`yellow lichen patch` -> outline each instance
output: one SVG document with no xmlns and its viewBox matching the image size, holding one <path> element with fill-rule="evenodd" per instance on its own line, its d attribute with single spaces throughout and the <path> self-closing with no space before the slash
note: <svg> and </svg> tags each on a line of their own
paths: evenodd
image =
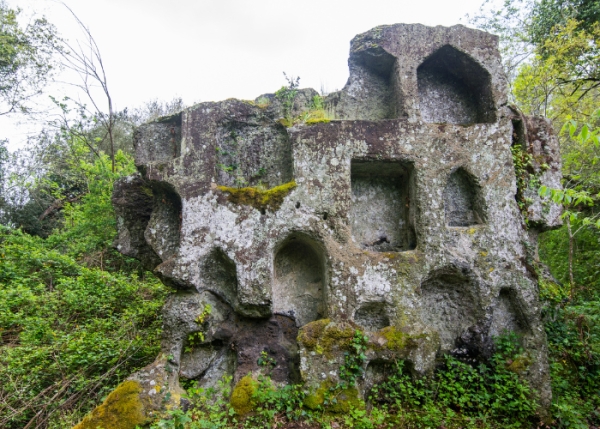
<svg viewBox="0 0 600 429">
<path fill-rule="evenodd" d="M 139 395 L 142 389 L 139 383 L 135 381 L 126 381 L 121 384 L 111 393 L 108 396 L 104 402 L 90 413 L 77 425 L 72 429 L 133 429 L 137 426 L 146 423 L 146 418 L 143 405 Z"/>
<path fill-rule="evenodd" d="M 238 188 L 221 186 L 217 187 L 220 191 L 229 194 L 228 201 L 236 204 L 249 205 L 259 210 L 263 210 L 268 209 L 272 211 L 278 210 L 287 195 L 297 186 L 295 180 L 267 190 L 263 190 L 253 187 Z"/>
<path fill-rule="evenodd" d="M 488 254 L 489 253 L 485 251 L 481 251 L 480 254 L 482 257 L 486 257 Z"/>
<path fill-rule="evenodd" d="M 293 119 L 289 118 L 280 118 L 278 121 L 280 124 L 287 128 L 288 128 L 292 127 L 295 123 Z"/>
<path fill-rule="evenodd" d="M 471 235 L 475 234 L 476 230 L 475 228 L 469 228 L 467 232 Z"/>
<path fill-rule="evenodd" d="M 554 302 L 559 303 L 566 299 L 570 296 L 570 290 L 568 285 L 563 286 L 553 281 L 543 277 L 539 277 L 539 290 L 540 298 Z"/>
<path fill-rule="evenodd" d="M 147 196 L 151 197 L 153 196 L 153 192 L 151 188 L 146 186 L 142 186 L 141 189 Z"/>
<path fill-rule="evenodd" d="M 250 374 L 248 374 L 239 381 L 234 388 L 232 393 L 230 402 L 233 408 L 238 415 L 243 416 L 252 411 L 254 407 L 254 403 L 252 398 L 259 384 L 254 380 Z"/>
</svg>

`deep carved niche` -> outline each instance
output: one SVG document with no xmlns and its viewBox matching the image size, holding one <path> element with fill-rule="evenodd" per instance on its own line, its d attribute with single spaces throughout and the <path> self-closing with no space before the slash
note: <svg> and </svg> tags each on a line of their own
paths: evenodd
<svg viewBox="0 0 600 429">
<path fill-rule="evenodd" d="M 514 332 L 518 335 L 522 335 L 530 331 L 529 325 L 526 317 L 522 309 L 522 305 L 514 288 L 502 288 L 499 294 L 494 307 L 491 327 L 490 328 L 490 335 L 494 336 L 498 336 L 508 332 Z"/>
<path fill-rule="evenodd" d="M 370 120 L 393 119 L 399 116 L 398 109 L 400 97 L 397 76 L 395 70 L 396 58 L 379 47 L 372 47 L 351 54 L 350 66 L 353 78 L 361 81 L 358 87 L 360 92 L 347 113 L 348 119 L 361 119 Z"/>
<path fill-rule="evenodd" d="M 468 270 L 450 266 L 435 271 L 421 284 L 422 304 L 422 318 L 424 322 L 438 332 L 443 350 L 449 350 L 453 348 L 456 340 L 465 329 L 475 324 L 482 315 L 479 303 L 477 285 L 469 274 Z"/>
<path fill-rule="evenodd" d="M 350 213 L 350 218 L 353 240 L 362 247 L 369 250 L 382 252 L 410 250 L 416 248 L 416 237 L 414 229 L 414 210 L 411 203 L 414 199 L 414 182 L 413 165 L 407 162 L 351 161 L 351 185 L 352 193 Z"/>
<path fill-rule="evenodd" d="M 236 307 L 237 301 L 237 288 L 238 286 L 236 268 L 235 264 L 222 250 L 217 248 L 210 252 L 201 265 L 201 276 L 203 283 L 203 288 L 211 291 L 219 296 L 231 306 Z"/>
<path fill-rule="evenodd" d="M 426 122 L 435 123 L 469 124 L 478 123 L 492 123 L 496 121 L 496 112 L 491 87 L 491 77 L 488 71 L 475 62 L 471 57 L 449 45 L 445 45 L 427 58 L 417 69 L 419 104 L 422 119 Z"/>
<path fill-rule="evenodd" d="M 387 306 L 385 302 L 369 302 L 361 305 L 356 311 L 354 315 L 354 321 L 367 330 L 374 331 L 390 326 L 390 322 L 387 310 Z"/>
<path fill-rule="evenodd" d="M 267 187 L 274 187 L 293 180 L 292 150 L 287 133 L 282 125 L 268 126 L 238 122 L 229 122 L 218 128 L 216 135 L 217 143 L 216 153 L 215 174 L 218 184 L 225 186 L 256 186 L 260 184 Z"/>
<path fill-rule="evenodd" d="M 285 315 L 295 319 L 297 326 L 302 326 L 312 321 L 326 317 L 326 281 L 325 254 L 321 245 L 311 238 L 301 233 L 294 233 L 281 244 L 276 252 L 274 264 L 274 281 L 272 295 L 274 313 Z"/>
<path fill-rule="evenodd" d="M 474 177 L 462 168 L 459 168 L 450 175 L 444 191 L 445 218 L 447 226 L 462 227 L 485 223 L 485 204 L 481 192 L 481 188 Z"/>
<path fill-rule="evenodd" d="M 145 239 L 163 262 L 177 254 L 180 243 L 180 230 L 182 218 L 182 205 L 181 198 L 174 188 L 170 185 L 166 183 L 153 183 L 150 188 L 153 196 L 153 208 L 151 216 L 144 233 Z"/>
</svg>

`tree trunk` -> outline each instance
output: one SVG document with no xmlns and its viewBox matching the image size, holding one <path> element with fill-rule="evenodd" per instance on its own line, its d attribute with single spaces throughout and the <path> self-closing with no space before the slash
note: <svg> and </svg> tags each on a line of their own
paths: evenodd
<svg viewBox="0 0 600 429">
<path fill-rule="evenodd" d="M 575 287 L 573 271 L 573 264 L 574 244 L 574 240 L 571 226 L 570 217 L 568 216 L 566 217 L 567 223 L 567 228 L 569 240 L 569 250 L 568 259 L 569 271 L 570 293 L 570 298 L 572 299 L 574 295 L 574 291 Z"/>
</svg>

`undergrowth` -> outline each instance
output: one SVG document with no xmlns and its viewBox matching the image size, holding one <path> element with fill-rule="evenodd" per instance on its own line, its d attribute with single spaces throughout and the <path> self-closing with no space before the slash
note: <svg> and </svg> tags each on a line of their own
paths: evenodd
<svg viewBox="0 0 600 429">
<path fill-rule="evenodd" d="M 143 271 L 138 262 L 123 256 L 111 248 L 116 232 L 116 222 L 110 199 L 114 180 L 133 171 L 132 158 L 119 153 L 116 158 L 118 171 L 112 174 L 109 159 L 105 156 L 92 162 L 82 162 L 73 166 L 86 178 L 87 191 L 78 203 L 65 206 L 65 224 L 45 239 L 29 235 L 18 230 L 0 225 L 0 427 L 8 429 L 27 428 L 66 428 L 75 424 L 131 373 L 151 362 L 158 355 L 161 327 L 160 311 L 167 290 L 157 279 Z"/>
<path fill-rule="evenodd" d="M 329 399 L 316 407 L 307 407 L 308 398 L 314 393 L 299 385 L 276 386 L 267 373 L 249 375 L 254 381 L 251 397 L 251 412 L 238 414 L 229 402 L 232 381 L 230 377 L 224 377 L 215 388 L 203 388 L 196 385 L 188 389 L 188 397 L 191 405 L 188 411 L 175 410 L 151 427 L 155 429 L 177 429 L 307 427 L 372 429 L 377 428 L 521 428 L 530 427 L 538 422 L 536 397 L 532 389 L 512 367 L 511 363 L 525 355 L 516 336 L 511 334 L 496 338 L 496 352 L 487 364 L 468 364 L 449 356 L 444 356 L 435 372 L 429 376 L 419 376 L 411 372 L 406 362 L 402 360 L 387 364 L 385 381 L 376 384 L 371 390 L 366 403 L 358 399 L 343 411 L 333 399 L 341 392 L 353 388 L 364 381 L 365 346 L 363 334 L 357 330 L 350 349 L 340 370 L 340 382 L 331 384 L 324 396 Z"/>
</svg>

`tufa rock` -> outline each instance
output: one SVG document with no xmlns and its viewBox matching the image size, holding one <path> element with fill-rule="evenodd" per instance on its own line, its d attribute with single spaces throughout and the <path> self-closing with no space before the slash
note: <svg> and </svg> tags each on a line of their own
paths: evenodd
<svg viewBox="0 0 600 429">
<path fill-rule="evenodd" d="M 523 116 L 507 105 L 507 81 L 501 65 L 497 36 L 458 25 L 451 28 L 401 24 L 377 27 L 352 39 L 349 62 L 350 74 L 346 87 L 323 100 L 330 122 L 311 125 L 282 121 L 283 105 L 274 95 L 263 95 L 251 103 L 234 99 L 197 104 L 174 116 L 140 126 L 135 137 L 137 174 L 116 184 L 114 201 L 119 227 L 118 250 L 139 259 L 176 290 L 165 306 L 163 352 L 176 374 L 208 387 L 227 374 L 239 391 L 239 413 L 247 412 L 248 374 L 264 370 L 259 363 L 266 354 L 274 366 L 270 374 L 276 384 L 303 382 L 315 392 L 313 403 L 319 404 L 319 389 L 340 379 L 338 371 L 355 330 L 362 330 L 368 338 L 365 379 L 349 389 L 361 398 L 382 375 L 381 365 L 403 358 L 414 373 L 431 372 L 438 356 L 447 352 L 468 360 L 487 359 L 493 351 L 493 337 L 509 329 L 517 332 L 528 357 L 526 374 L 545 408 L 551 400 L 545 336 L 540 317 L 535 259 L 535 232 L 559 226 L 560 207 L 540 200 L 531 188 L 519 191 L 529 199 L 528 228 L 515 198 L 517 190 L 511 147 L 518 145 L 533 156 L 532 173 L 546 186 L 560 187 L 560 160 L 557 141 L 547 121 Z M 291 111 L 297 117 L 308 108 L 315 91 L 301 90 Z"/>
</svg>

